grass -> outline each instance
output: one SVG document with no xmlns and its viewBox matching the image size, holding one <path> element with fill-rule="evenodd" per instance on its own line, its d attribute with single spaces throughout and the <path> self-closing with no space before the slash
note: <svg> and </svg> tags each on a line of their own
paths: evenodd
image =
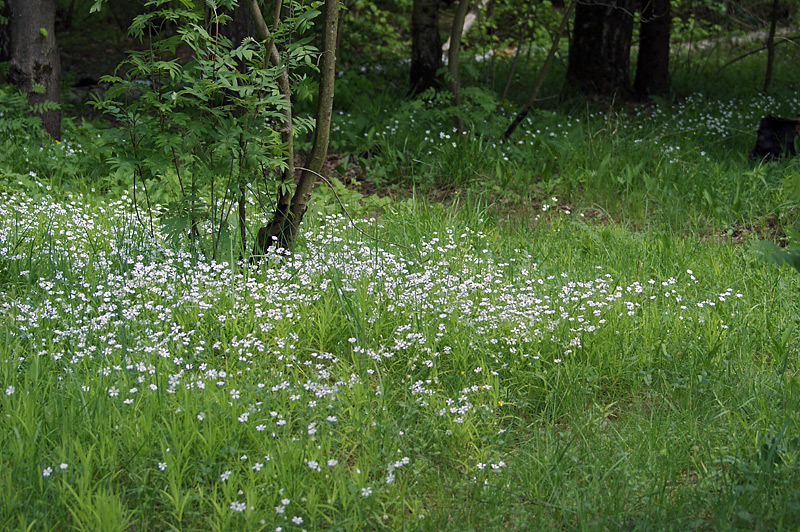
<svg viewBox="0 0 800 532">
<path fill-rule="evenodd" d="M 446 95 L 426 101 L 405 102 L 386 96 L 377 98 L 379 105 L 367 94 L 346 103 L 335 121 L 335 148 L 368 155 L 369 177 L 382 189 L 398 188 L 400 196 L 412 186 L 467 190 L 488 196 L 496 207 L 539 205 L 554 194 L 575 209 L 598 208 L 618 221 L 641 228 L 657 226 L 690 234 L 764 227 L 766 217 L 787 211 L 787 200 L 796 190 L 797 163 L 760 166 L 747 160 L 760 119 L 766 115 L 795 116 L 800 105 L 800 95 L 792 82 L 793 57 L 779 54 L 775 79 L 769 96 L 753 89 L 762 83 L 763 58 L 749 58 L 717 72 L 717 64 L 725 63 L 727 55 L 697 71 L 674 73 L 675 94 L 670 98 L 633 106 L 612 102 L 557 102 L 563 72 L 556 71 L 547 85 L 543 106 L 527 117 L 506 144 L 498 140 L 515 115 L 528 87 L 518 87 L 513 102 L 497 102 L 495 94 L 480 87 L 469 87 L 465 95 L 469 130 L 464 136 L 453 129 L 455 111 Z M 535 69 L 523 79 L 535 78 Z M 740 50 L 727 50 L 734 57 Z"/>
<path fill-rule="evenodd" d="M 791 224 L 796 161 L 756 166 L 744 159 L 759 115 L 798 107 L 795 92 L 778 102 L 753 96 L 732 100 L 699 95 L 650 107 L 540 113 L 505 146 L 478 132 L 454 137 L 443 111 L 400 104 L 392 120 L 372 125 L 367 147 L 353 141 L 367 119 L 340 114 L 341 147 L 374 149 L 369 172 L 389 183 L 448 189 L 449 203 L 432 203 L 413 196 L 381 201 L 379 218 L 350 191 L 351 208 L 364 232 L 411 249 L 375 242 L 349 226 L 325 189 L 316 190 L 296 255 L 254 270 L 235 261 L 209 262 L 175 246 L 171 238 L 141 231 L 120 175 L 106 174 L 92 143 L 108 149 L 90 125 L 74 130 L 82 146 L 58 147 L 21 142 L 1 161 L 0 231 L 0 529 L 34 530 L 793 530 L 800 519 L 800 494 L 796 275 L 757 261 L 746 245 L 725 235 L 732 227 L 766 227 L 767 216 Z M 477 92 L 472 113 L 492 133 L 504 121 Z"/>
<path fill-rule="evenodd" d="M 5 197 L 4 221 L 3 383 L 2 522 L 5 528 L 61 529 L 312 529 L 665 528 L 774 527 L 797 519 L 797 415 L 792 398 L 798 388 L 794 339 L 797 282 L 782 271 L 757 264 L 738 246 L 669 236 L 632 233 L 618 226 L 589 227 L 576 215 L 558 215 L 533 243 L 475 227 L 474 220 L 416 204 L 364 227 L 386 238 L 417 242 L 419 260 L 361 239 L 338 216 L 312 216 L 305 231 L 305 249 L 291 261 L 258 271 L 206 263 L 142 238 L 124 202 L 72 203 Z M 393 229 L 411 221 L 438 230 L 421 237 Z"/>
</svg>

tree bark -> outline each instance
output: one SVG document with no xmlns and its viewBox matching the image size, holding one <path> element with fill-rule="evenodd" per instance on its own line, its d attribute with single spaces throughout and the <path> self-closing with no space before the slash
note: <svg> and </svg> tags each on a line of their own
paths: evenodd
<svg viewBox="0 0 800 532">
<path fill-rule="evenodd" d="M 320 76 L 317 103 L 316 124 L 312 149 L 307 165 L 308 169 L 303 169 L 290 203 L 286 206 L 278 205 L 273 220 L 269 226 L 260 228 L 254 252 L 255 256 L 265 254 L 269 247 L 283 248 L 288 251 L 292 250 L 316 180 L 316 173 L 320 172 L 326 158 L 329 140 L 336 71 L 336 51 L 339 9 L 339 0 L 325 0 L 322 42 L 320 64 Z"/>
<path fill-rule="evenodd" d="M 0 62 L 9 61 L 11 57 L 10 54 L 10 32 L 8 24 L 9 10 L 7 1 L 0 6 Z M 5 81 L 2 72 L 0 72 L 0 83 Z"/>
<path fill-rule="evenodd" d="M 232 11 L 225 9 L 225 13 L 232 18 L 227 23 L 219 25 L 219 34 L 226 37 L 231 41 L 232 48 L 240 46 L 247 37 L 256 37 L 255 22 L 247 6 L 242 3 L 236 5 Z M 237 214 L 239 227 L 239 234 L 242 250 L 247 249 L 246 198 L 246 185 L 247 179 L 243 179 L 242 174 L 248 170 L 244 162 L 247 146 L 245 135 L 241 133 L 240 140 L 240 177 Z M 238 65 L 240 73 L 246 71 L 246 64 L 242 62 Z M 235 112 L 237 116 L 243 116 L 244 110 L 238 107 Z"/>
<path fill-rule="evenodd" d="M 568 57 L 565 92 L 569 93 L 575 91 L 588 95 L 629 97 L 632 93 L 630 81 L 630 53 L 633 23 L 633 10 L 634 0 L 582 0 L 576 7 L 575 19 Z"/>
<path fill-rule="evenodd" d="M 669 65 L 671 15 L 670 10 L 670 0 L 644 0 L 641 10 L 640 41 L 634 84 L 634 89 L 639 97 L 644 98 L 650 95 L 664 95 L 670 92 Z"/>
<path fill-rule="evenodd" d="M 230 39 L 233 47 L 239 46 L 248 37 L 256 37 L 257 35 L 253 18 L 248 6 L 241 2 L 232 10 L 224 9 L 223 12 L 231 17 L 231 20 L 226 23 L 219 26 L 219 33 Z"/>
<path fill-rule="evenodd" d="M 7 78 L 22 90 L 28 93 L 28 100 L 31 105 L 42 104 L 46 102 L 60 103 L 61 83 L 61 73 L 60 58 L 56 40 L 54 23 L 57 4 L 57 0 L 9 0 L 10 67 Z M 61 109 L 52 109 L 38 114 L 42 120 L 42 127 L 55 139 L 59 139 L 61 131 Z"/>
<path fill-rule="evenodd" d="M 438 22 L 439 0 L 414 0 L 411 25 L 412 41 L 410 76 L 410 94 L 416 95 L 432 87 L 438 89 L 442 87 L 442 80 L 438 74 L 442 66 L 442 45 Z"/>
</svg>

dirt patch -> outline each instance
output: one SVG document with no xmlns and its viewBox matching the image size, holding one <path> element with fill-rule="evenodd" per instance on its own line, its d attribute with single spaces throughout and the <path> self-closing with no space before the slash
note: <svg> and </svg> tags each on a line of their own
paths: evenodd
<svg viewBox="0 0 800 532">
<path fill-rule="evenodd" d="M 755 239 L 760 240 L 769 240 L 774 242 L 781 247 L 785 247 L 788 243 L 787 236 L 784 228 L 785 224 L 791 223 L 790 220 L 796 219 L 796 213 L 791 212 L 789 213 L 784 213 L 777 217 L 773 215 L 768 216 L 761 222 L 756 222 L 735 224 L 725 230 L 710 231 L 711 235 L 709 238 L 716 241 L 725 240 L 730 240 L 734 242 L 747 242 Z"/>
<path fill-rule="evenodd" d="M 334 177 L 340 181 L 347 187 L 357 191 L 365 196 L 369 196 L 376 194 L 380 196 L 384 196 L 388 195 L 385 191 L 381 190 L 376 183 L 370 180 L 365 172 L 367 168 L 355 163 L 355 159 L 351 154 L 345 153 L 334 153 L 328 155 L 322 169 L 321 174 L 327 177 Z"/>
<path fill-rule="evenodd" d="M 583 208 L 572 203 L 560 201 L 552 202 L 541 193 L 538 197 L 523 199 L 500 199 L 490 207 L 490 212 L 496 215 L 500 225 L 517 224 L 521 221 L 529 228 L 548 222 L 560 217 L 577 215 L 588 224 L 605 224 L 614 222 L 603 209 Z"/>
</svg>

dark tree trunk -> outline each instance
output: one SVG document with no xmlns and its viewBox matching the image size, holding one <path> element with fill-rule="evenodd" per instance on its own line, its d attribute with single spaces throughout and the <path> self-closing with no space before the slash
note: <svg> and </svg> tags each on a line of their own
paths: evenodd
<svg viewBox="0 0 800 532">
<path fill-rule="evenodd" d="M 442 81 L 438 73 L 442 67 L 442 43 L 438 23 L 439 0 L 414 0 L 411 25 L 412 41 L 410 76 L 410 91 L 413 96 L 433 87 L 438 89 L 442 87 Z"/>
<path fill-rule="evenodd" d="M 585 0 L 577 4 L 572 36 L 569 50 L 565 92 L 577 91 L 586 94 L 606 96 L 616 95 L 626 97 L 631 96 L 630 73 L 630 52 L 633 23 L 633 0 Z"/>
<path fill-rule="evenodd" d="M 62 21 L 63 19 L 63 30 L 71 30 L 73 24 L 76 0 L 70 0 L 70 3 L 65 12 L 63 12 Z"/>
<path fill-rule="evenodd" d="M 28 92 L 30 104 L 35 105 L 47 101 L 59 103 L 60 99 L 61 83 L 61 75 L 60 58 L 56 41 L 54 24 L 57 4 L 57 0 L 9 0 L 10 57 L 9 80 L 22 90 Z M 40 114 L 43 128 L 55 139 L 60 138 L 61 126 L 61 109 L 53 109 Z"/>
<path fill-rule="evenodd" d="M 256 32 L 253 18 L 247 5 L 240 3 L 232 10 L 224 10 L 232 18 L 228 22 L 219 26 L 218 30 L 221 35 L 227 37 L 231 42 L 232 47 L 239 47 L 247 37 L 255 38 Z M 246 204 L 246 178 L 239 185 L 239 189 L 237 201 L 237 211 L 240 241 L 244 251 L 247 247 Z M 244 157 L 247 150 L 247 144 L 243 133 L 240 137 L 240 179 L 245 178 L 241 174 L 250 170 L 245 168 Z M 238 66 L 239 71 L 243 73 L 246 71 L 246 65 L 243 60 Z M 242 116 L 244 110 L 238 107 L 235 111 L 237 116 Z"/>
<path fill-rule="evenodd" d="M 294 132 L 292 114 L 291 89 L 287 70 L 284 65 L 278 76 L 278 84 L 280 92 L 286 103 L 283 110 L 284 123 L 281 129 L 281 138 L 286 147 L 286 165 L 277 194 L 276 208 L 270 225 L 259 229 L 253 255 L 263 255 L 271 246 L 288 249 L 289 242 L 281 240 L 282 228 L 286 221 L 290 211 L 292 195 L 292 187 L 295 177 L 294 144 L 293 145 Z M 274 66 L 282 65 L 282 61 L 273 34 L 278 26 L 280 20 L 281 4 L 280 0 L 276 4 L 275 17 L 272 32 L 267 26 L 257 0 L 245 0 L 252 17 L 258 38 L 267 48 L 268 62 Z"/>
<path fill-rule="evenodd" d="M 649 95 L 663 95 L 668 94 L 670 89 L 669 70 L 669 48 L 671 19 L 670 8 L 670 0 L 644 0 L 641 10 L 640 40 L 634 84 L 634 89 L 637 95 L 643 98 Z"/>
</svg>

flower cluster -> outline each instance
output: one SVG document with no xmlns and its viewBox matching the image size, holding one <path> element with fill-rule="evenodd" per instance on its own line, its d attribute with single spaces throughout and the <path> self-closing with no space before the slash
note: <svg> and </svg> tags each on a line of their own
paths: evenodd
<svg viewBox="0 0 800 532">
<path fill-rule="evenodd" d="M 247 478 L 260 485 L 287 471 L 299 479 L 347 475 L 353 492 L 371 501 L 403 483 L 403 469 L 417 459 L 405 450 L 385 458 L 385 470 L 362 473 L 349 449 L 340 448 L 340 427 L 362 416 L 352 397 L 365 397 L 368 404 L 410 397 L 407 406 L 442 438 L 462 430 L 499 435 L 505 428 L 494 410 L 508 398 L 499 394 L 519 375 L 536 371 L 542 378 L 555 367 L 565 364 L 600 335 L 616 335 L 626 322 L 640 324 L 651 314 L 673 316 L 689 332 L 701 327 L 725 334 L 727 317 L 742 294 L 733 289 L 703 290 L 700 276 L 689 270 L 666 278 L 622 283 L 598 266 L 589 277 L 543 271 L 528 251 L 518 250 L 498 260 L 484 232 L 467 227 L 434 233 L 416 245 L 418 256 L 408 256 L 363 241 L 341 238 L 349 222 L 343 217 L 315 214 L 303 247 L 282 262 L 265 269 L 198 259 L 190 253 L 172 248 L 163 237 L 141 237 L 135 217 L 121 201 L 88 208 L 78 201 L 65 205 L 48 198 L 35 200 L 5 195 L 0 202 L 0 259 L 9 274 L 30 281 L 31 291 L 19 298 L 4 291 L 0 304 L 19 349 L 3 362 L 14 368 L 36 359 L 80 396 L 103 402 L 126 420 L 137 420 L 145 408 L 162 408 L 156 418 L 179 416 L 198 427 L 225 427 L 225 437 L 238 441 L 235 457 L 227 443 L 214 459 L 219 466 L 195 474 L 231 493 L 224 506 L 234 513 L 248 512 L 254 502 L 237 494 Z M 163 479 L 191 467 L 173 461 L 152 456 L 154 471 Z M 5 382 L 5 401 L 14 401 L 25 392 L 21 381 Z M 396 421 L 393 439 L 401 446 L 412 421 Z M 282 516 L 291 502 L 285 497 L 266 503 Z M 325 329 L 341 313 L 351 313 L 338 330 Z M 487 466 L 500 474 L 507 464 L 499 458 Z M 360 428 L 376 431 L 377 417 Z M 303 524 L 303 516 L 293 515 L 286 523 Z M 40 475 L 50 477 L 56 468 L 46 465 Z M 301 497 L 294 514 L 305 514 Z M 32 266 L 31 255 L 48 258 Z"/>
</svg>

